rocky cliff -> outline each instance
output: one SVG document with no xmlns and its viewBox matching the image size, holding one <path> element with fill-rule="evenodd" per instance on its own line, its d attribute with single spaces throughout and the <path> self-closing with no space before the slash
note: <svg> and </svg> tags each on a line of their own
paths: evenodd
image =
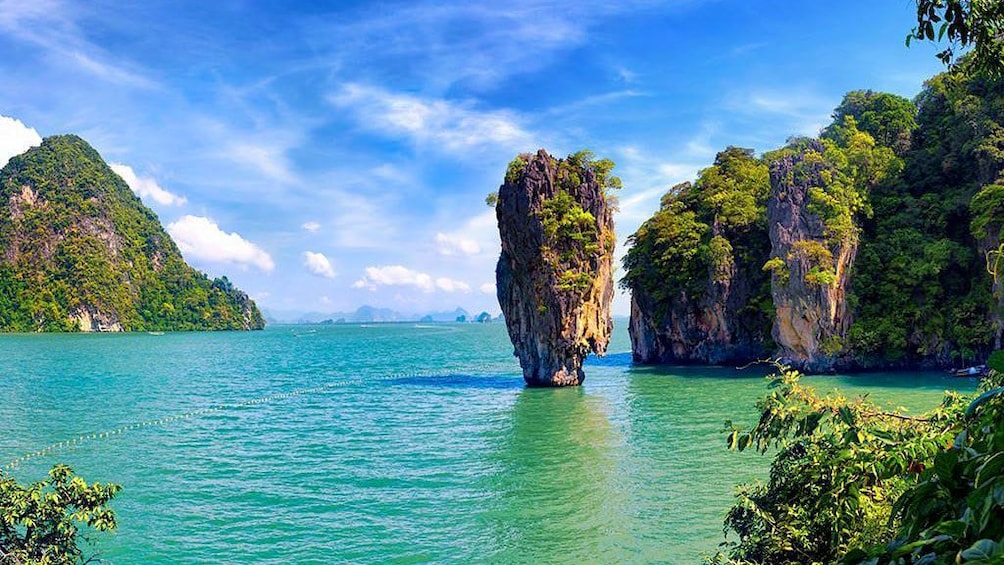
<svg viewBox="0 0 1004 565">
<path fill-rule="evenodd" d="M 623 283 L 631 292 L 630 334 L 634 361 L 644 363 L 736 363 L 764 357 L 771 353 L 769 303 L 769 277 L 761 268 L 768 257 L 769 247 L 763 213 L 767 192 L 767 168 L 749 150 L 730 148 L 718 154 L 714 165 L 702 171 L 696 183 L 684 183 L 673 188 L 663 199 L 661 209 L 633 235 L 625 264 L 628 273 Z"/>
<path fill-rule="evenodd" d="M 106 331 L 226 329 L 260 329 L 265 323 L 254 302 L 224 278 L 212 280 L 187 265 L 173 241 L 152 213 L 89 145 L 79 137 L 68 135 L 45 138 L 41 145 L 11 159 L 0 172 L 0 331 Z"/>
<path fill-rule="evenodd" d="M 694 182 L 676 186 L 664 196 L 659 210 L 630 238 L 622 284 L 632 291 L 631 338 L 635 361 L 655 363 L 739 363 L 775 355 L 806 371 L 963 367 L 980 363 L 1004 341 L 1004 260 L 998 260 L 1004 246 L 1004 81 L 957 73 L 932 77 L 915 101 L 872 91 L 849 92 L 818 139 L 794 138 L 785 147 L 756 156 L 729 147 Z"/>
<path fill-rule="evenodd" d="M 496 211 L 501 238 L 502 250 L 496 269 L 497 293 L 514 351 L 520 362 L 525 382 L 531 386 L 564 386 L 581 384 L 584 378 L 581 366 L 588 353 L 605 354 L 612 328 L 610 305 L 613 295 L 612 260 L 615 241 L 611 209 L 606 194 L 608 188 L 620 183 L 608 174 L 613 165 L 607 160 L 594 161 L 588 153 L 574 154 L 565 159 L 556 159 L 541 149 L 534 155 L 522 154 L 511 163 L 497 196 Z"/>
<path fill-rule="evenodd" d="M 822 157 L 826 149 L 818 140 L 810 140 L 795 147 L 792 152 L 773 162 L 770 167 L 771 196 L 767 205 L 767 216 L 771 246 L 772 295 L 775 312 L 772 334 L 778 348 L 778 354 L 785 363 L 802 370 L 816 372 L 832 370 L 838 365 L 838 356 L 843 350 L 844 339 L 852 321 L 847 302 L 847 293 L 851 270 L 857 251 L 857 229 L 850 217 L 847 229 L 840 231 L 835 228 L 836 222 L 827 223 L 821 215 L 822 209 L 816 204 L 828 196 L 829 189 L 840 173 Z"/>
</svg>

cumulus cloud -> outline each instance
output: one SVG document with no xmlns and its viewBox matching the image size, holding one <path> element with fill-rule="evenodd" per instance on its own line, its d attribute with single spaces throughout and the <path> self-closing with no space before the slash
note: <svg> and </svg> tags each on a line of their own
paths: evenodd
<svg viewBox="0 0 1004 565">
<path fill-rule="evenodd" d="M 301 225 L 302 229 L 313 233 L 318 231 L 322 227 L 319 223 L 315 221 L 307 221 Z"/>
<path fill-rule="evenodd" d="M 0 168 L 7 164 L 10 158 L 20 154 L 41 143 L 42 139 L 36 130 L 25 125 L 19 120 L 9 117 L 0 115 Z"/>
<path fill-rule="evenodd" d="M 364 276 L 353 284 L 354 288 L 373 290 L 383 286 L 408 286 L 417 288 L 423 292 L 430 293 L 438 290 L 449 293 L 458 292 L 470 293 L 471 289 L 467 283 L 444 277 L 434 278 L 428 274 L 407 268 L 400 265 L 391 265 L 393 266 L 367 267 Z"/>
<path fill-rule="evenodd" d="M 329 259 L 321 253 L 308 251 L 304 253 L 304 264 L 311 273 L 327 278 L 335 278 L 335 273 Z"/>
<path fill-rule="evenodd" d="M 441 277 L 436 279 L 436 287 L 440 290 L 450 293 L 457 292 L 468 293 L 472 292 L 470 286 L 466 283 L 462 281 Z"/>
<path fill-rule="evenodd" d="M 164 189 L 151 177 L 139 177 L 131 167 L 123 164 L 115 163 L 109 163 L 110 168 L 123 179 L 136 194 L 145 200 L 151 199 L 159 204 L 167 206 L 183 206 L 187 201 L 187 199 L 172 193 Z"/>
<path fill-rule="evenodd" d="M 481 259 L 497 253 L 500 247 L 500 242 L 495 211 L 490 209 L 468 219 L 456 230 L 448 232 L 437 232 L 434 238 L 434 242 L 437 252 L 444 257 L 477 257 Z"/>
<path fill-rule="evenodd" d="M 416 143 L 452 152 L 463 152 L 473 148 L 490 146 L 514 149 L 524 149 L 533 146 L 534 136 L 520 125 L 521 119 L 513 112 L 505 110 L 479 111 L 472 102 L 459 102 L 442 99 L 425 99 L 411 95 L 391 92 L 378 87 L 355 84 L 347 84 L 328 100 L 336 106 L 351 110 L 360 124 L 389 135 L 407 138 Z"/>
<path fill-rule="evenodd" d="M 481 251 L 481 246 L 475 240 L 456 234 L 437 233 L 435 237 L 436 246 L 439 253 L 446 256 L 455 255 L 478 255 Z"/>
<path fill-rule="evenodd" d="M 187 215 L 167 226 L 167 230 L 184 254 L 189 257 L 215 263 L 234 263 L 245 267 L 252 266 L 268 273 L 274 269 L 274 263 L 269 254 L 256 245 L 246 240 L 238 234 L 225 232 L 211 219 L 199 216 Z"/>
</svg>

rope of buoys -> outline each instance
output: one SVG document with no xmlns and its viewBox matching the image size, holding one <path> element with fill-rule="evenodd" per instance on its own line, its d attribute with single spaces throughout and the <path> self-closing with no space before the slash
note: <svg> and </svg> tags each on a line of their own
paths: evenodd
<svg viewBox="0 0 1004 565">
<path fill-rule="evenodd" d="M 441 376 L 448 373 L 440 372 L 421 372 L 399 373 L 375 377 L 356 377 L 314 387 L 297 389 L 289 392 L 273 394 L 236 403 L 216 405 L 180 414 L 128 424 L 112 429 L 84 434 L 72 439 L 58 442 L 36 451 L 28 453 L 11 461 L 0 469 L 4 471 L 11 471 L 31 460 L 51 454 L 59 450 L 77 447 L 87 442 L 106 439 L 141 428 L 158 427 L 180 421 L 220 412 L 259 405 L 280 400 L 327 391 L 335 388 L 376 381 Z M 460 374 L 466 372 L 458 371 L 453 374 Z"/>
</svg>

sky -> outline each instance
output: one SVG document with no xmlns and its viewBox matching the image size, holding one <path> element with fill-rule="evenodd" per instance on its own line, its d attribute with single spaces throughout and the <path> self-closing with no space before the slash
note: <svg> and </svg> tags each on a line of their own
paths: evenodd
<svg viewBox="0 0 1004 565">
<path fill-rule="evenodd" d="M 509 0 L 505 2 L 318 2 L 216 0 L 126 3 L 114 1 L 0 0 L 0 164 L 50 135 L 76 133 L 92 144 L 162 221 L 190 264 L 214 277 L 226 275 L 268 311 L 348 312 L 364 304 L 415 313 L 456 308 L 499 313 L 493 275 L 500 248 L 494 213 L 484 197 L 499 188 L 508 162 L 518 154 L 543 148 L 560 157 L 584 148 L 615 161 L 623 182 L 616 222 L 619 264 L 628 236 L 658 208 L 660 197 L 674 185 L 692 178 L 729 144 L 764 151 L 780 146 L 792 135 L 816 135 L 847 91 L 865 88 L 915 97 L 926 79 L 942 70 L 931 45 L 903 45 L 917 9 L 913 0 L 821 2 L 709 0 Z M 615 316 L 629 313 L 629 298 L 620 291 L 613 304 Z"/>
</svg>

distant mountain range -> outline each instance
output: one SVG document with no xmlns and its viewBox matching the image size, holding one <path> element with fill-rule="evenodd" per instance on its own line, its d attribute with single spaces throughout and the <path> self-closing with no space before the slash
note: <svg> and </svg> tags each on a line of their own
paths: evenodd
<svg viewBox="0 0 1004 565">
<path fill-rule="evenodd" d="M 380 308 L 368 305 L 364 305 L 351 312 L 312 312 L 269 310 L 264 310 L 264 315 L 267 322 L 281 324 L 355 323 L 414 322 L 491 322 L 501 318 L 485 312 L 473 315 L 464 308 L 459 307 L 451 311 L 441 311 L 421 313 L 404 313 L 388 308 Z"/>
</svg>

